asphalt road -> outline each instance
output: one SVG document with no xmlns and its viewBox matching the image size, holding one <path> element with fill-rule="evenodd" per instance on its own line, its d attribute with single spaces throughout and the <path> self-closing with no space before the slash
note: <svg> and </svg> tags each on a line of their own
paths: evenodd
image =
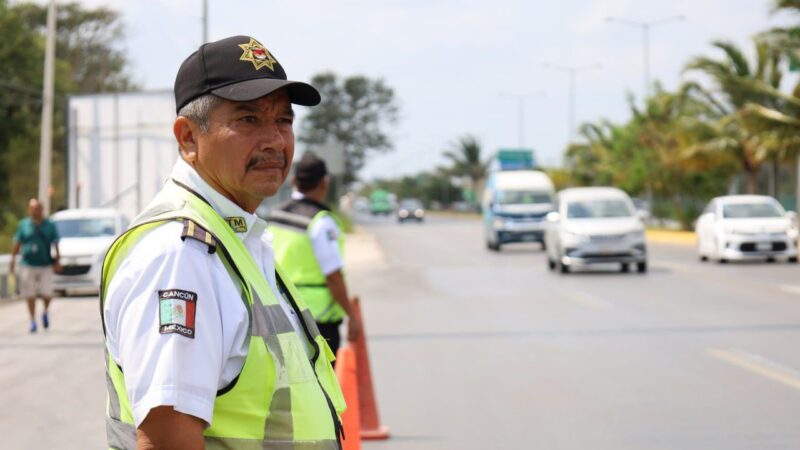
<svg viewBox="0 0 800 450">
<path fill-rule="evenodd" d="M 389 219 L 365 219 L 364 232 L 351 238 L 348 275 L 353 292 L 362 296 L 381 420 L 394 434 L 389 441 L 364 443 L 365 450 L 470 449 L 703 449 L 800 449 L 800 266 L 784 264 L 700 264 L 689 246 L 651 244 L 651 272 L 646 275 L 617 273 L 616 269 L 565 275 L 548 272 L 543 254 L 534 243 L 506 247 L 499 255 L 484 249 L 479 221 L 434 218 L 426 223 L 398 225 Z M 0 449 L 58 448 L 75 449 L 104 448 L 105 386 L 99 314 L 95 298 L 69 298 L 53 303 L 51 331 L 28 335 L 23 303 L 0 304 Z"/>
<path fill-rule="evenodd" d="M 366 450 L 411 449 L 662 449 L 800 449 L 800 266 L 784 264 L 711 264 L 698 262 L 692 247 L 651 244 L 651 272 L 646 275 L 619 273 L 616 266 L 593 272 L 562 275 L 547 271 L 545 257 L 536 244 L 508 246 L 499 254 L 485 251 L 479 221 L 433 219 L 421 226 L 367 218 L 364 224 L 383 249 L 385 264 L 354 272 L 350 278 L 365 301 L 372 360 L 382 422 L 393 430 L 393 440 L 365 445 Z"/>
</svg>

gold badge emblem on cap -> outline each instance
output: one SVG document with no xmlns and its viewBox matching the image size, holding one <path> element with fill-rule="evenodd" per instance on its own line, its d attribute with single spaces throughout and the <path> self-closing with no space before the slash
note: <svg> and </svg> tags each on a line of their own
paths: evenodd
<svg viewBox="0 0 800 450">
<path fill-rule="evenodd" d="M 239 45 L 239 47 L 243 49 L 243 53 L 239 60 L 252 62 L 256 70 L 259 70 L 264 67 L 268 67 L 272 71 L 274 71 L 274 66 L 277 62 L 268 50 L 260 43 L 251 37 L 249 43 Z"/>
</svg>

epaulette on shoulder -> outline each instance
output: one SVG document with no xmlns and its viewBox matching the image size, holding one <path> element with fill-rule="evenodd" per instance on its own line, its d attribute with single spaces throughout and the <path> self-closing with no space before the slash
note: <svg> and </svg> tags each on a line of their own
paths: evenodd
<svg viewBox="0 0 800 450">
<path fill-rule="evenodd" d="M 208 253 L 211 254 L 215 253 L 217 248 L 217 242 L 211 233 L 190 219 L 184 219 L 183 223 L 184 225 L 181 236 L 181 240 L 185 241 L 188 238 L 194 239 L 206 244 L 208 247 Z"/>
</svg>

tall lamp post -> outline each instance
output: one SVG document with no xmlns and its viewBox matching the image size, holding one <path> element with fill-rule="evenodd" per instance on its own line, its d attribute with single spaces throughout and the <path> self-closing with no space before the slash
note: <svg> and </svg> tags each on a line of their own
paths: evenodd
<svg viewBox="0 0 800 450">
<path fill-rule="evenodd" d="M 585 65 L 581 66 L 567 66 L 547 63 L 543 66 L 548 69 L 565 72 L 569 75 L 569 101 L 568 124 L 568 139 L 571 140 L 573 138 L 575 130 L 576 98 L 575 92 L 576 90 L 576 80 L 577 74 L 585 71 L 601 69 L 602 65 L 598 64 Z"/>
<path fill-rule="evenodd" d="M 500 96 L 517 100 L 518 106 L 518 144 L 520 149 L 525 148 L 525 102 L 528 98 L 545 96 L 543 92 L 519 94 L 505 93 L 503 92 L 498 94 Z"/>
<path fill-rule="evenodd" d="M 54 90 L 54 69 L 56 30 L 56 0 L 50 0 L 48 7 L 44 70 L 42 109 L 40 139 L 40 158 L 38 196 L 45 214 L 49 214 L 51 206 L 51 194 L 50 190 L 51 182 L 52 142 Z"/>
<path fill-rule="evenodd" d="M 669 23 L 686 20 L 684 15 L 676 15 L 652 21 L 638 21 L 625 18 L 611 17 L 607 17 L 606 21 L 610 23 L 617 23 L 641 29 L 643 40 L 643 58 L 644 84 L 643 99 L 649 95 L 651 87 L 650 76 L 650 30 L 655 27 Z"/>
</svg>

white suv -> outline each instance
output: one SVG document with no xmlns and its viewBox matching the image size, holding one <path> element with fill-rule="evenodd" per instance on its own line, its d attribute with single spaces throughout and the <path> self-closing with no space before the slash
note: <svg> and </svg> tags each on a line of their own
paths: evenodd
<svg viewBox="0 0 800 450">
<path fill-rule="evenodd" d="M 113 242 L 128 226 L 128 221 L 122 214 L 113 209 L 72 209 L 58 212 L 50 216 L 60 235 L 59 248 L 62 271 L 54 277 L 54 289 L 68 294 L 73 293 L 86 293 L 97 294 L 99 290 L 103 259 L 107 250 Z"/>
<path fill-rule="evenodd" d="M 547 228 L 545 234 L 548 264 L 551 270 L 559 269 L 563 273 L 568 273 L 574 266 L 585 266 L 601 263 L 619 263 L 622 272 L 629 272 L 631 264 L 635 264 L 639 273 L 647 272 L 647 254 L 643 224 L 629 196 L 621 190 L 608 187 L 568 188 L 558 193 L 554 212 L 547 215 Z"/>
</svg>

